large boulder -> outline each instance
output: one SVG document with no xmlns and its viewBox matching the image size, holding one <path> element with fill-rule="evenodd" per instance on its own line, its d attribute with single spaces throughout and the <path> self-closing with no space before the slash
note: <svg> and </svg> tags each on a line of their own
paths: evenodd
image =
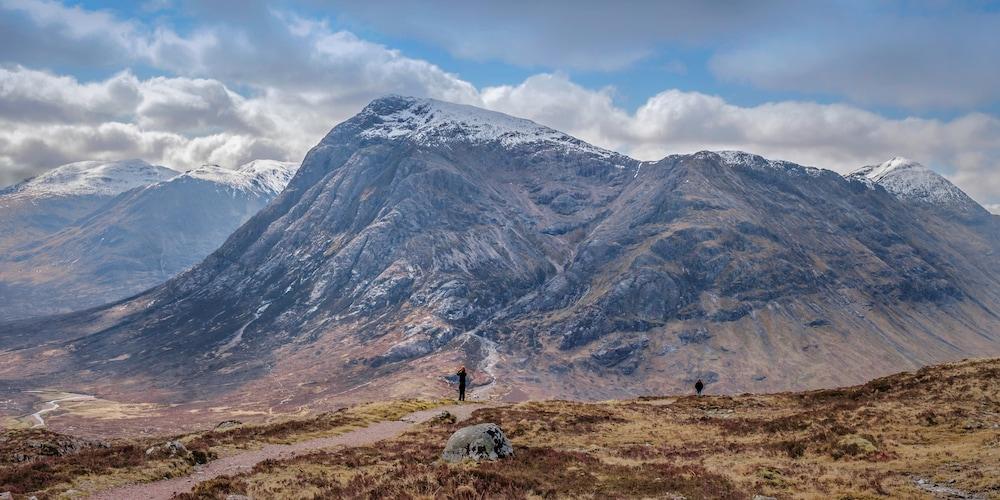
<svg viewBox="0 0 1000 500">
<path fill-rule="evenodd" d="M 499 426 L 493 423 L 486 423 L 462 428 L 455 432 L 449 439 L 441 458 L 448 462 L 456 462 L 468 459 L 477 461 L 484 460 L 495 460 L 513 455 L 513 449 L 509 440 Z"/>
</svg>

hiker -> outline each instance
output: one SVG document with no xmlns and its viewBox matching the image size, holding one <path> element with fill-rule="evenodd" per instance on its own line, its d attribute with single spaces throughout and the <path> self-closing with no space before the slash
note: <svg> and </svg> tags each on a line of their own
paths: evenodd
<svg viewBox="0 0 1000 500">
<path fill-rule="evenodd" d="M 459 381 L 459 396 L 458 401 L 465 401 L 466 379 L 466 369 L 463 365 L 457 373 Z"/>
<path fill-rule="evenodd" d="M 698 396 L 700 396 L 705 386 L 702 380 L 700 379 L 699 378 L 695 384 L 695 388 Z"/>
</svg>

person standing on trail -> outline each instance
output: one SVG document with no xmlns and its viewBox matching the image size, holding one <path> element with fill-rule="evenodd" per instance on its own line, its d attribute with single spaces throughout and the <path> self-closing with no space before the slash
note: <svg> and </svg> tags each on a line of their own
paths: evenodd
<svg viewBox="0 0 1000 500">
<path fill-rule="evenodd" d="M 699 378 L 695 384 L 695 388 L 698 396 L 700 396 L 705 386 L 702 380 L 700 379 Z"/>
<path fill-rule="evenodd" d="M 466 369 L 463 365 L 457 373 L 458 378 L 459 382 L 459 396 L 458 401 L 465 401 L 466 379 Z"/>
</svg>

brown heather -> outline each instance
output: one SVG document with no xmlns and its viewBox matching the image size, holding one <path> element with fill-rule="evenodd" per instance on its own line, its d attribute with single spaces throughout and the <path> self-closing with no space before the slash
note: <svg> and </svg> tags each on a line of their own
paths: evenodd
<svg viewBox="0 0 1000 500">
<path fill-rule="evenodd" d="M 627 498 L 748 499 L 757 494 L 786 498 L 933 498 L 918 479 L 975 497 L 1000 499 L 1000 359 L 984 359 L 937 366 L 881 378 L 859 386 L 828 390 L 763 395 L 655 397 L 603 402 L 538 401 L 479 409 L 466 422 L 431 421 L 397 438 L 369 446 L 333 449 L 287 459 L 261 462 L 248 473 L 208 480 L 180 498 L 224 498 L 230 494 L 245 494 L 255 498 Z M 515 457 L 494 462 L 447 465 L 437 459 L 449 435 L 460 427 L 481 422 L 496 422 L 503 427 L 515 446 Z M 352 425 L 337 415 L 359 415 L 360 407 L 253 432 L 234 433 L 223 440 L 209 432 L 189 439 L 221 451 L 243 439 L 291 439 L 315 430 L 311 427 Z M 55 482 L 74 482 L 73 474 L 114 474 L 117 469 L 95 466 L 87 470 L 53 469 L 60 479 L 17 486 L 23 491 Z M 365 411 L 392 419 L 407 411 L 390 412 L 391 405 L 408 406 L 414 402 L 392 402 Z M 126 448 L 112 448 L 123 464 L 130 464 Z"/>
</svg>

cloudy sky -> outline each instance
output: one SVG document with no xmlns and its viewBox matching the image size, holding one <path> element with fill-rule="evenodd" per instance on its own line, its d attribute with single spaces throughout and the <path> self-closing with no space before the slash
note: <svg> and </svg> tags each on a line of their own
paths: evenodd
<svg viewBox="0 0 1000 500">
<path fill-rule="evenodd" d="M 111 1 L 0 0 L 0 187 L 67 162 L 88 159 L 140 158 L 181 170 L 209 162 L 232 167 L 254 158 L 298 160 L 335 124 L 353 115 L 372 98 L 388 93 L 425 96 L 478 105 L 534 120 L 643 160 L 705 149 L 739 149 L 843 172 L 898 156 L 910 157 L 942 173 L 994 212 L 1000 212 L 1000 4 L 982 1 L 829 2 L 771 1 L 616 2 L 509 0 L 502 2 L 314 1 L 286 2 L 149 0 Z"/>
</svg>

